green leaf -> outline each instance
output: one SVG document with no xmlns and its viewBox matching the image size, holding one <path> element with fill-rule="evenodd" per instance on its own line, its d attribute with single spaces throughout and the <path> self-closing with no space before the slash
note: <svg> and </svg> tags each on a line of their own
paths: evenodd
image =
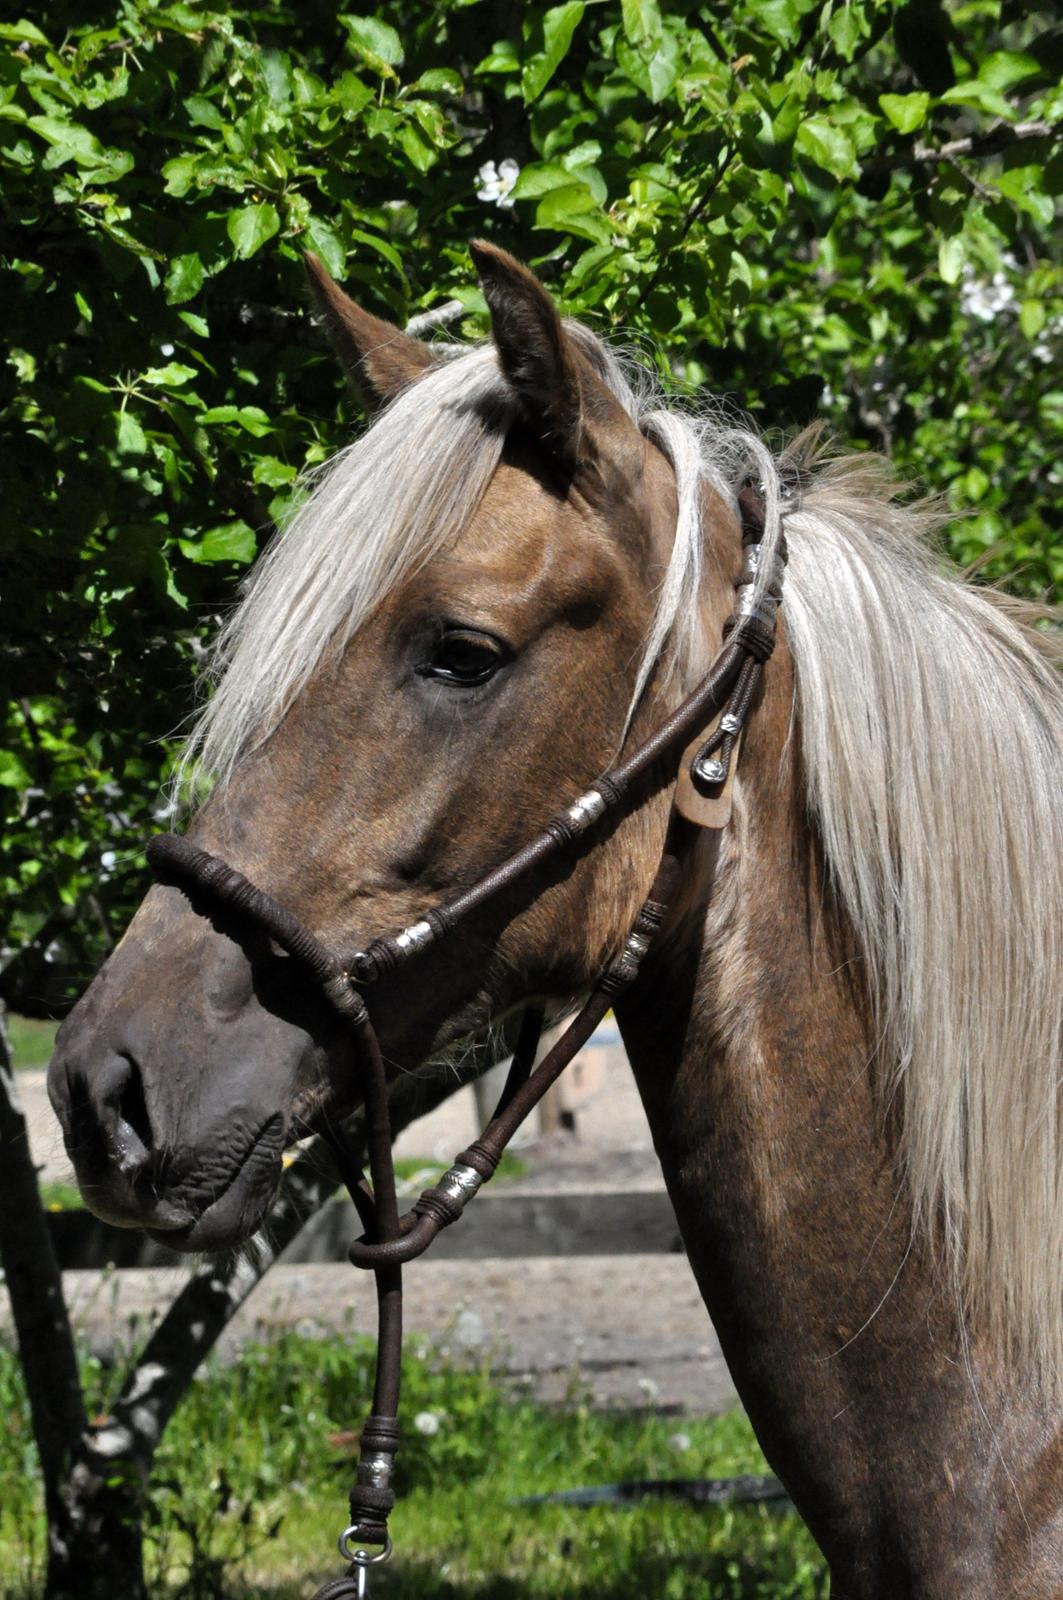
<svg viewBox="0 0 1063 1600">
<path fill-rule="evenodd" d="M 507 39 L 495 43 L 489 55 L 482 59 L 474 70 L 476 75 L 485 74 L 514 73 L 520 71 L 520 58 L 514 44 Z"/>
<path fill-rule="evenodd" d="M 807 7 L 799 4 L 797 0 L 751 0 L 749 10 L 764 29 L 783 46 L 792 41 L 797 31 L 802 13 Z"/>
<path fill-rule="evenodd" d="M 184 556 L 198 564 L 211 564 L 230 561 L 246 565 L 254 559 L 256 552 L 256 538 L 251 528 L 243 521 L 237 520 L 208 530 L 199 541 L 180 540 L 179 544 Z"/>
<path fill-rule="evenodd" d="M 569 0 L 569 3 L 553 7 L 547 11 L 543 19 L 544 49 L 526 62 L 522 74 L 522 91 L 525 103 L 530 104 L 540 96 L 568 52 L 575 32 L 584 14 L 585 7 L 581 0 Z"/>
<path fill-rule="evenodd" d="M 616 52 L 617 64 L 621 71 L 656 104 L 660 103 L 672 89 L 678 76 L 680 61 L 679 44 L 672 33 L 666 32 L 662 36 L 656 49 L 647 58 L 624 40 L 618 43 Z"/>
<path fill-rule="evenodd" d="M 1007 121 L 1016 121 L 1017 111 L 995 87 L 978 79 L 968 79 L 951 87 L 942 94 L 940 99 L 943 104 L 957 104 L 971 107 L 1002 118 Z"/>
<path fill-rule="evenodd" d="M 332 276 L 337 278 L 342 276 L 345 270 L 346 254 L 344 247 L 337 233 L 327 224 L 318 218 L 312 217 L 307 225 L 306 236 L 311 247 L 317 253 Z"/>
<path fill-rule="evenodd" d="M 237 426 L 256 437 L 263 437 L 273 431 L 273 425 L 265 411 L 255 406 L 238 406 L 230 404 L 206 409 L 198 414 L 198 422 L 204 426 L 219 424 L 229 424 Z"/>
<path fill-rule="evenodd" d="M 662 32 L 662 21 L 657 0 L 622 0 L 622 18 L 625 35 L 633 46 L 653 45 L 660 39 Z"/>
<path fill-rule="evenodd" d="M 827 31 L 838 52 L 847 63 L 852 61 L 863 39 L 867 38 L 870 32 L 867 20 L 861 8 L 857 4 L 843 3 L 839 8 L 834 10 L 829 22 Z"/>
<path fill-rule="evenodd" d="M 795 144 L 797 149 L 817 165 L 838 179 L 857 176 L 859 170 L 854 147 L 848 131 L 825 116 L 817 114 L 804 120 L 798 128 Z"/>
<path fill-rule="evenodd" d="M 405 273 L 401 257 L 395 247 L 387 240 L 359 229 L 354 229 L 351 234 L 352 240 L 364 244 L 380 255 L 391 264 L 405 281 Z"/>
<path fill-rule="evenodd" d="M 965 248 L 963 238 L 958 235 L 942 241 L 939 247 L 938 262 L 940 276 L 945 283 L 952 285 L 958 282 L 962 274 L 965 262 Z"/>
<path fill-rule="evenodd" d="M 98 179 L 113 181 L 133 169 L 134 157 L 130 152 L 104 148 L 90 130 L 79 124 L 48 116 L 30 116 L 26 124 L 48 142 L 63 159 L 72 159 L 79 165 L 94 170 Z"/>
<path fill-rule="evenodd" d="M 193 125 L 207 128 L 217 131 L 223 129 L 226 124 L 225 118 L 215 102 L 203 96 L 195 95 L 184 100 L 183 104 L 190 121 Z"/>
<path fill-rule="evenodd" d="M 457 95 L 463 93 L 464 85 L 461 74 L 451 68 L 440 67 L 427 70 L 410 87 L 414 90 L 426 93 L 443 93 Z"/>
<path fill-rule="evenodd" d="M 995 175 L 991 180 L 995 187 L 1020 210 L 1033 217 L 1045 227 L 1050 227 L 1055 217 L 1056 209 L 1054 200 L 1044 192 L 1042 167 L 1036 163 L 1027 166 L 1015 167 Z"/>
<path fill-rule="evenodd" d="M 165 187 L 166 193 L 180 198 L 186 195 L 194 182 L 199 160 L 196 156 L 185 155 L 174 158 L 163 165 L 161 174 L 166 181 Z"/>
<path fill-rule="evenodd" d="M 333 91 L 334 96 L 342 105 L 346 114 L 351 117 L 359 114 L 374 98 L 372 90 L 358 78 L 354 71 L 345 71 L 336 82 Z"/>
<path fill-rule="evenodd" d="M 21 790 L 31 787 L 33 781 L 31 775 L 18 756 L 12 751 L 0 750 L 0 786 Z"/>
<path fill-rule="evenodd" d="M 279 231 L 280 221 L 276 208 L 271 203 L 259 203 L 231 212 L 227 220 L 227 231 L 238 258 L 246 259 L 255 254 L 258 249 Z"/>
<path fill-rule="evenodd" d="M 204 280 L 204 270 L 199 254 L 191 253 L 173 258 L 164 285 L 167 303 L 173 305 L 182 303 L 192 298 L 199 292 Z"/>
<path fill-rule="evenodd" d="M 210 329 L 206 319 L 196 313 L 186 310 L 182 310 L 178 314 L 182 321 L 197 335 L 204 338 L 209 337 Z"/>
<path fill-rule="evenodd" d="M 1037 337 L 1044 327 L 1047 321 L 1047 310 L 1043 300 L 1023 300 L 1020 307 L 1019 320 L 1021 330 L 1026 337 L 1032 339 Z"/>
<path fill-rule="evenodd" d="M 126 409 L 116 413 L 116 431 L 117 449 L 120 454 L 143 454 L 147 448 L 147 440 L 141 425 L 135 416 Z"/>
<path fill-rule="evenodd" d="M 41 44 L 46 46 L 50 43 L 46 37 L 36 25 L 23 19 L 11 24 L 0 24 L 0 39 L 8 39 L 19 44 L 24 42 Z"/>
<path fill-rule="evenodd" d="M 423 174 L 433 166 L 437 158 L 436 151 L 428 145 L 414 126 L 407 122 L 401 126 L 398 137 L 398 143 L 414 167 Z"/>
<path fill-rule="evenodd" d="M 263 456 L 258 459 L 252 473 L 253 481 L 271 487 L 282 487 L 292 482 L 297 477 L 297 469 L 272 456 Z"/>
<path fill-rule="evenodd" d="M 924 124 L 930 104 L 930 95 L 922 92 L 915 92 L 904 95 L 890 94 L 881 94 L 878 98 L 879 105 L 893 127 L 902 134 L 910 134 Z"/>
<path fill-rule="evenodd" d="M 347 28 L 351 41 L 371 66 L 392 68 L 401 64 L 404 58 L 404 50 L 399 34 L 391 25 L 376 18 L 352 15 L 344 15 L 339 19 Z"/>
<path fill-rule="evenodd" d="M 1028 78 L 1037 75 L 1041 69 L 1037 60 L 1030 55 L 1017 52 L 997 51 L 988 55 L 978 66 L 978 79 L 994 89 L 1003 91 Z"/>
<path fill-rule="evenodd" d="M 541 199 L 536 212 L 536 226 L 576 234 L 600 244 L 609 243 L 612 229 L 586 184 L 570 182 L 567 186 L 551 190 Z"/>
<path fill-rule="evenodd" d="M 573 180 L 573 173 L 558 163 L 542 162 L 544 163 L 530 163 L 522 168 L 511 192 L 513 199 L 522 199 L 538 197 L 553 189 L 571 185 Z"/>
<path fill-rule="evenodd" d="M 198 375 L 195 368 L 179 362 L 171 361 L 165 366 L 146 369 L 140 376 L 140 381 L 151 386 L 167 388 L 177 388 L 182 387 Z"/>
<path fill-rule="evenodd" d="M 290 57 L 282 51 L 274 49 L 263 50 L 261 61 L 263 76 L 270 100 L 276 105 L 285 105 L 292 99 L 293 85 L 293 75 Z"/>
</svg>

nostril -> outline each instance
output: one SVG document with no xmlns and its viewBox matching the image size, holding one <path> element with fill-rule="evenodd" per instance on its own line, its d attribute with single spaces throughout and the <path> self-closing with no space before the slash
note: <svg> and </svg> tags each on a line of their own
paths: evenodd
<svg viewBox="0 0 1063 1600">
<path fill-rule="evenodd" d="M 142 1076 L 136 1062 L 127 1056 L 130 1069 L 129 1076 L 119 1098 L 118 1109 L 120 1118 L 132 1132 L 146 1151 L 151 1151 L 153 1140 L 152 1128 L 145 1099 Z"/>
<path fill-rule="evenodd" d="M 132 1181 L 148 1163 L 153 1143 L 151 1124 L 145 1097 L 142 1077 L 137 1063 L 130 1055 L 122 1054 L 112 1061 L 101 1075 L 95 1089 L 100 1123 L 113 1156 L 124 1176 Z"/>
</svg>

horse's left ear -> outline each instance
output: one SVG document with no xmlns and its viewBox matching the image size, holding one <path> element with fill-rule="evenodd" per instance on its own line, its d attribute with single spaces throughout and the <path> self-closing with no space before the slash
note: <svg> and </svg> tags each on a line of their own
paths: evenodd
<svg viewBox="0 0 1063 1600">
<path fill-rule="evenodd" d="M 429 346 L 405 333 L 397 327 L 364 311 L 339 288 L 316 255 L 307 252 L 304 261 L 313 298 L 334 349 L 345 369 L 353 388 L 368 410 L 375 409 L 393 398 L 435 365 Z"/>
<path fill-rule="evenodd" d="M 617 400 L 597 375 L 566 330 L 554 301 L 535 275 L 508 253 L 482 240 L 469 246 L 491 316 L 492 334 L 504 375 L 518 395 L 526 417 L 546 447 L 570 468 L 597 466 L 601 470 L 609 457 L 623 455 L 623 442 L 638 442 L 637 431 Z"/>
</svg>

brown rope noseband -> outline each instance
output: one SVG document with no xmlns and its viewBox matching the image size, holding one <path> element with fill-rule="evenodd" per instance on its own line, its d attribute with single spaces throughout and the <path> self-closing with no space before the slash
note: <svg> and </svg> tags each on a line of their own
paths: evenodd
<svg viewBox="0 0 1063 1600">
<path fill-rule="evenodd" d="M 538 866 L 568 850 L 591 829 L 626 812 L 637 786 L 721 712 L 716 729 L 695 753 L 690 770 L 696 787 L 711 794 L 723 784 L 765 663 L 772 651 L 786 555 L 782 542 L 767 584 L 757 596 L 753 588 L 764 557 L 764 501 L 749 484 L 738 494 L 745 557 L 723 646 L 703 682 L 637 751 L 615 765 L 523 847 L 474 885 L 396 934 L 381 938 L 342 961 L 286 908 L 220 859 L 171 834 L 153 837 L 147 847 L 148 861 L 160 881 L 181 887 L 197 911 L 217 911 L 272 940 L 301 966 L 348 1028 L 363 1086 L 370 1184 L 346 1147 L 337 1147 L 341 1171 L 365 1231 L 350 1247 L 351 1262 L 375 1273 L 378 1305 L 377 1363 L 372 1411 L 362 1430 L 357 1478 L 350 1495 L 350 1523 L 338 1541 L 350 1572 L 320 1589 L 314 1600 L 351 1600 L 366 1593 L 368 1567 L 387 1558 L 392 1548 L 386 1520 L 393 1505 L 402 1341 L 402 1266 L 423 1253 L 442 1229 L 458 1220 L 469 1201 L 491 1177 L 515 1132 L 587 1041 L 619 995 L 633 983 L 675 893 L 680 867 L 671 833 L 651 888 L 620 953 L 598 979 L 582 1008 L 541 1062 L 534 1065 L 544 1017 L 541 1006 L 527 1009 L 502 1097 L 484 1132 L 404 1216 L 398 1211 L 386 1074 L 379 1044 L 361 989 L 404 964 Z"/>
</svg>

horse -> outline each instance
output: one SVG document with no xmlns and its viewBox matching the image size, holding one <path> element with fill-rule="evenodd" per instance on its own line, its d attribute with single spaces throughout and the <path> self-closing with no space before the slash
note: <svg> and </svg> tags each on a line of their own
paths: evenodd
<svg viewBox="0 0 1063 1600">
<path fill-rule="evenodd" d="M 1063 708 L 1054 637 L 1007 599 L 952 572 L 935 546 L 936 508 L 904 503 L 884 463 L 799 447 L 777 458 L 752 429 L 671 401 L 587 327 L 563 318 L 541 281 L 501 249 L 481 242 L 472 251 L 491 318 L 491 338 L 476 345 L 423 343 L 354 304 L 312 257 L 307 263 L 316 309 L 372 421 L 330 464 L 260 562 L 218 641 L 215 685 L 185 749 L 188 783 L 210 786 L 187 835 L 269 891 L 335 952 L 362 948 L 475 883 L 681 703 L 714 657 L 742 557 L 738 492 L 752 474 L 763 505 L 765 553 L 787 557 L 778 644 L 762 675 L 723 813 L 681 827 L 679 891 L 637 978 L 615 1008 L 688 1255 L 742 1401 L 767 1457 L 825 1554 L 837 1600 L 1043 1600 L 1063 1594 L 1063 1151 L 1059 1081 L 1063 831 L 1058 808 Z M 226 1247 L 250 1237 L 269 1206 L 287 1144 L 359 1102 L 345 1031 L 277 943 L 199 916 L 178 888 L 157 883 L 58 1036 L 49 1087 L 86 1200 L 98 1214 L 191 1251 Z M 568 860 L 513 884 L 372 989 L 372 1014 L 392 1076 L 537 1004 L 562 1016 L 623 947 L 675 825 L 676 764 Z"/>
</svg>

